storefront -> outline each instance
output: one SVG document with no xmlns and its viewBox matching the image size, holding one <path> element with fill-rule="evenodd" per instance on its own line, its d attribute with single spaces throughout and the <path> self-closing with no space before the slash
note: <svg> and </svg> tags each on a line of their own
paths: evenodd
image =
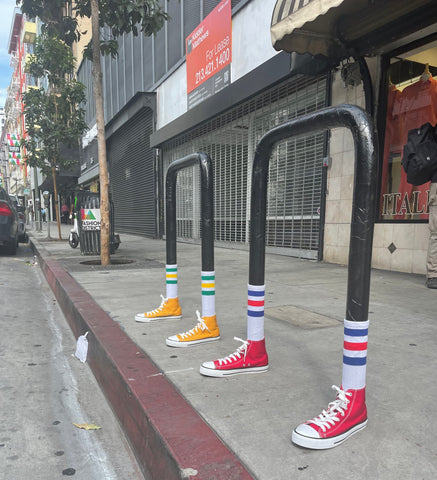
<svg viewBox="0 0 437 480">
<path fill-rule="evenodd" d="M 194 39 L 186 59 L 187 67 L 164 83 L 157 92 L 158 103 L 158 129 L 151 137 L 152 146 L 160 149 L 161 185 L 165 186 L 165 174 L 170 162 L 194 152 L 203 151 L 211 157 L 214 170 L 215 240 L 217 245 L 248 249 L 249 240 L 252 163 L 256 146 L 261 138 L 269 129 L 298 116 L 324 108 L 329 104 L 330 79 L 326 61 L 311 63 L 310 76 L 304 75 L 309 59 L 274 52 L 269 41 L 269 18 L 273 0 L 246 2 L 231 19 L 230 2 L 222 1 L 193 31 L 186 40 Z M 323 132 L 284 142 L 276 147 L 270 166 L 268 195 L 267 246 L 269 252 L 315 259 L 321 257 L 326 172 L 324 161 L 326 154 L 327 134 Z M 199 221 L 200 205 L 198 169 L 191 168 L 178 174 L 177 191 L 177 237 L 186 241 L 199 242 L 201 234 Z M 187 82 L 186 99 L 182 94 L 176 99 L 173 93 Z M 208 61 L 206 67 L 198 69 L 205 57 Z M 229 9 L 227 15 L 223 15 L 222 6 Z M 196 47 L 202 38 L 202 47 Z M 201 49 L 201 53 L 196 53 L 195 47 Z M 208 36 L 201 37 L 208 30 Z M 184 104 L 188 106 L 183 114 Z"/>
<path fill-rule="evenodd" d="M 437 72 L 437 40 L 412 49 L 407 46 L 407 50 L 403 49 L 393 52 L 384 58 L 384 71 L 388 72 L 388 88 L 386 104 L 386 115 L 381 183 L 380 220 L 384 221 L 395 220 L 404 221 L 427 220 L 428 214 L 428 198 L 430 182 L 419 186 L 414 186 L 408 183 L 405 172 L 401 165 L 403 146 L 407 143 L 408 131 L 429 122 L 434 126 L 437 122 L 437 82 L 433 77 Z"/>
<path fill-rule="evenodd" d="M 280 83 L 257 94 L 242 103 L 183 133 L 160 145 L 163 159 L 162 169 L 163 175 L 172 161 L 197 151 L 203 151 L 211 157 L 214 170 L 215 240 L 217 245 L 247 248 L 249 241 L 249 220 L 252 163 L 256 146 L 263 135 L 272 128 L 288 120 L 325 107 L 328 101 L 329 79 L 327 75 L 321 74 L 313 77 L 290 75 Z M 284 142 L 277 147 L 270 164 L 268 197 L 267 238 L 267 250 L 271 252 L 314 259 L 319 257 L 322 198 L 324 194 L 323 185 L 323 161 L 327 135 L 323 132 Z M 180 239 L 198 242 L 201 234 L 199 221 L 200 215 L 199 173 L 196 167 L 179 172 L 177 187 L 177 234 Z"/>
<path fill-rule="evenodd" d="M 324 56 L 337 60 L 337 68 L 333 71 L 332 104 L 353 103 L 363 107 L 372 114 L 378 131 L 380 167 L 378 182 L 379 188 L 379 207 L 376 216 L 373 255 L 373 266 L 377 268 L 424 274 L 428 241 L 428 204 L 429 184 L 414 186 L 406 182 L 406 176 L 401 166 L 403 147 L 406 142 L 408 131 L 429 121 L 434 126 L 437 122 L 437 83 L 431 75 L 437 75 L 437 10 L 435 2 L 427 0 L 397 1 L 337 0 L 307 1 L 301 2 L 278 0 L 272 14 L 272 43 L 275 49 Z M 325 231 L 324 260 L 347 264 L 347 253 L 353 170 L 350 157 L 354 155 L 349 133 L 333 131 L 330 139 L 329 150 L 332 161 L 328 171 L 328 188 Z"/>
<path fill-rule="evenodd" d="M 141 235 L 151 238 L 156 238 L 158 229 L 157 202 L 157 173 L 155 153 L 154 149 L 150 147 L 150 136 L 154 130 L 155 106 L 155 95 L 151 93 L 138 93 L 131 100 L 106 127 L 108 168 L 110 181 L 110 192 L 114 208 L 115 230 L 120 233 L 128 233 Z"/>
</svg>

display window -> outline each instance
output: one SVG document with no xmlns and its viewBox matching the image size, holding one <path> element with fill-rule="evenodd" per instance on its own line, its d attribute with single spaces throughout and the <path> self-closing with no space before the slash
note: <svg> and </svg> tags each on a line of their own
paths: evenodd
<svg viewBox="0 0 437 480">
<path fill-rule="evenodd" d="M 430 183 L 418 186 L 409 184 L 401 164 L 403 148 L 407 141 L 409 131 L 429 122 L 434 127 L 437 123 L 437 41 L 392 57 L 389 64 L 387 101 L 381 182 L 380 215 L 380 220 L 419 221 L 428 220 L 428 200 Z"/>
</svg>

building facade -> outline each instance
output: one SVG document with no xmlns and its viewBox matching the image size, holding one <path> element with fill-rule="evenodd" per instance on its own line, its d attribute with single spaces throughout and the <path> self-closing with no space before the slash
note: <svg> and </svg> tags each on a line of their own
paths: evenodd
<svg viewBox="0 0 437 480">
<path fill-rule="evenodd" d="M 8 52 L 11 59 L 12 75 L 6 98 L 4 113 L 4 124 L 1 134 L 1 142 L 4 147 L 2 155 L 4 159 L 3 165 L 5 182 L 10 193 L 17 195 L 24 201 L 30 195 L 31 187 L 30 173 L 24 160 L 25 153 L 20 145 L 20 141 L 26 133 L 23 111 L 24 107 L 22 96 L 23 92 L 35 85 L 34 81 L 25 71 L 26 56 L 33 53 L 33 47 L 36 37 L 36 24 L 25 17 L 18 8 L 15 8 L 10 29 Z"/>
<path fill-rule="evenodd" d="M 415 83 L 427 67 L 432 74 L 437 64 L 435 54 L 436 24 L 430 0 L 409 1 L 408 13 L 397 7 L 390 14 L 372 13 L 373 23 L 355 21 L 359 28 L 342 25 L 349 48 L 337 48 L 338 41 L 323 52 L 310 52 L 307 39 L 299 37 L 304 24 L 334 28 L 336 8 L 353 22 L 359 8 L 369 8 L 373 5 L 387 7 L 387 2 L 326 1 L 327 9 L 305 19 L 290 36 L 301 41 L 295 50 L 272 44 L 270 29 L 280 15 L 298 15 L 314 1 L 284 2 L 272 0 L 183 1 L 162 3 L 171 18 L 155 37 L 124 35 L 117 59 L 103 58 L 103 67 L 107 145 L 111 192 L 114 203 L 116 230 L 156 238 L 164 237 L 165 197 L 165 172 L 171 162 L 188 154 L 203 151 L 209 154 L 214 165 L 215 230 L 216 244 L 247 249 L 250 224 L 249 214 L 252 160 L 257 143 L 266 132 L 286 121 L 331 105 L 351 103 L 371 111 L 378 131 L 380 171 L 378 183 L 379 198 L 373 249 L 373 267 L 424 274 L 428 238 L 426 188 L 409 188 L 401 177 L 399 142 L 385 148 L 385 141 L 396 121 L 387 121 L 391 83 L 400 91 Z M 306 135 L 276 145 L 270 162 L 268 194 L 266 243 L 270 252 L 347 264 L 354 175 L 354 148 L 352 135 L 342 128 L 330 131 Z M 199 171 L 194 167 L 180 172 L 177 187 L 177 230 L 180 240 L 198 242 L 200 237 Z M 98 169 L 93 102 L 89 94 L 87 117 L 91 129 L 82 140 L 83 151 L 80 182 L 85 188 L 98 189 Z M 77 77 L 92 91 L 90 62 L 82 61 Z"/>
<path fill-rule="evenodd" d="M 372 267 L 420 274 L 424 274 L 428 244 L 428 206 L 429 184 L 418 186 L 409 185 L 401 165 L 401 159 L 409 130 L 428 122 L 437 123 L 435 98 L 437 94 L 432 74 L 436 74 L 436 40 L 437 10 L 433 1 L 419 0 L 413 2 L 325 0 L 321 2 L 321 11 L 311 12 L 316 3 L 311 0 L 303 2 L 287 2 L 278 0 L 273 11 L 271 28 L 273 44 L 277 50 L 326 55 L 338 61 L 332 84 L 332 104 L 351 103 L 365 108 L 373 117 L 379 138 L 379 176 L 375 181 L 378 187 L 378 202 L 373 247 Z M 328 184 L 325 229 L 324 259 L 336 263 L 347 263 L 347 247 L 349 243 L 349 227 L 352 202 L 353 172 L 353 147 L 351 134 L 345 131 L 335 130 L 331 133 L 330 148 L 331 166 L 328 170 Z"/>
</svg>

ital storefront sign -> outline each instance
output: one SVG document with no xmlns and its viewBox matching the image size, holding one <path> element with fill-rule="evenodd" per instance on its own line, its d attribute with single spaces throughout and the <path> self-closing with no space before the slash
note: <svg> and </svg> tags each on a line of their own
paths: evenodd
<svg viewBox="0 0 437 480">
<path fill-rule="evenodd" d="M 207 98 L 215 94 L 230 84 L 230 69 L 232 58 L 232 34 L 231 11 L 231 0 L 223 0 L 186 39 L 187 96 L 188 109 L 192 108 Z"/>
</svg>

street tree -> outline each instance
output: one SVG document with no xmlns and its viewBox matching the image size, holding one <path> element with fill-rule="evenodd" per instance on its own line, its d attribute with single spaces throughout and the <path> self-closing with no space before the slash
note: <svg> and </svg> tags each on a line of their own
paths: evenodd
<svg viewBox="0 0 437 480">
<path fill-rule="evenodd" d="M 31 87 L 23 95 L 27 134 L 23 141 L 26 153 L 26 161 L 29 166 L 40 169 L 47 177 L 52 177 L 54 192 L 56 217 L 59 239 L 62 239 L 61 235 L 58 199 L 57 178 L 56 172 L 62 169 L 70 170 L 77 165 L 77 159 L 61 155 L 61 146 L 78 148 L 81 135 L 87 130 L 87 125 L 84 119 L 85 112 L 81 105 L 85 100 L 84 85 L 73 78 L 75 67 L 75 61 L 70 47 L 57 37 L 49 35 L 47 32 L 38 37 L 35 45 L 34 54 L 30 55 L 26 63 L 26 72 L 35 78 L 40 79 L 40 83 L 46 83 L 46 88 Z"/>
<path fill-rule="evenodd" d="M 78 18 L 86 18 L 91 19 L 92 31 L 92 39 L 90 43 L 85 49 L 84 55 L 93 61 L 93 86 L 96 109 L 97 142 L 98 148 L 100 192 L 101 226 L 101 265 L 107 265 L 111 263 L 110 254 L 109 178 L 107 166 L 106 149 L 101 62 L 101 55 L 117 56 L 118 46 L 117 40 L 120 35 L 131 33 L 136 37 L 140 33 L 149 36 L 159 31 L 168 17 L 158 0 L 74 0 L 16 0 L 23 13 L 33 17 L 39 17 L 44 22 L 47 31 L 56 31 L 70 45 L 75 41 L 79 40 L 82 33 L 78 26 Z M 112 36 L 108 39 L 102 39 L 101 30 L 104 26 L 109 27 Z M 66 15 L 67 11 L 72 11 L 72 15 Z M 65 8 L 72 5 L 72 9 Z"/>
</svg>

